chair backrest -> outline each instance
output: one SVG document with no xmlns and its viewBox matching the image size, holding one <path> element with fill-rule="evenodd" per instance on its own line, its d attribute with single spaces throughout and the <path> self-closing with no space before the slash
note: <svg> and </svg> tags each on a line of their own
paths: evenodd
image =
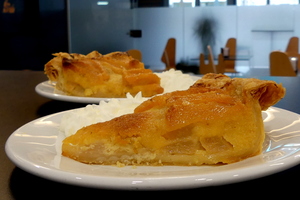
<svg viewBox="0 0 300 200">
<path fill-rule="evenodd" d="M 135 49 L 131 49 L 126 52 L 135 59 L 140 60 L 138 61 L 142 62 L 142 54 L 140 50 Z"/>
<path fill-rule="evenodd" d="M 224 69 L 224 58 L 222 54 L 219 54 L 218 57 L 218 63 L 216 66 L 214 63 L 214 59 L 211 47 L 210 46 L 206 47 L 208 48 L 209 55 L 208 56 L 208 64 L 205 63 L 205 57 L 203 53 L 200 54 L 199 59 L 199 64 L 200 64 L 199 68 L 199 72 L 200 74 L 213 73 L 221 73 L 223 74 L 225 70 Z"/>
<path fill-rule="evenodd" d="M 287 54 L 287 53 L 279 51 L 274 51 L 270 53 L 270 75 L 273 76 L 295 76 L 297 75 L 293 68 L 290 60 Z"/>
<path fill-rule="evenodd" d="M 175 69 L 176 67 L 176 40 L 175 38 L 172 38 L 168 39 L 167 43 L 163 52 L 161 59 L 162 62 L 165 63 L 166 67 L 167 70 L 173 68 Z"/>
<path fill-rule="evenodd" d="M 211 65 L 214 73 L 217 73 L 217 71 L 216 67 L 214 63 L 214 59 L 211 47 L 209 44 L 207 47 L 209 55 L 208 56 L 209 65 Z"/>
<path fill-rule="evenodd" d="M 229 38 L 225 46 L 226 47 L 230 48 L 229 49 L 229 56 L 232 57 L 236 56 L 236 38 Z M 225 68 L 230 69 L 234 69 L 235 67 L 235 60 L 225 60 L 224 62 Z"/>
<path fill-rule="evenodd" d="M 216 67 L 217 73 L 219 73 L 224 74 L 225 72 L 225 65 L 224 56 L 221 54 L 219 54 L 218 57 L 218 65 Z"/>
<path fill-rule="evenodd" d="M 288 44 L 286 50 L 286 54 L 287 52 L 288 56 L 295 57 L 297 57 L 299 53 L 298 54 L 299 48 L 299 38 L 297 37 L 291 37 Z"/>
<path fill-rule="evenodd" d="M 206 64 L 205 61 L 205 57 L 203 53 L 201 53 L 199 57 L 200 66 L 199 67 L 199 73 L 201 74 L 214 73 L 214 70 L 212 65 L 210 64 Z"/>
<path fill-rule="evenodd" d="M 227 41 L 226 45 L 224 46 L 229 48 L 229 56 L 235 56 L 236 54 L 236 38 L 229 38 Z"/>
</svg>

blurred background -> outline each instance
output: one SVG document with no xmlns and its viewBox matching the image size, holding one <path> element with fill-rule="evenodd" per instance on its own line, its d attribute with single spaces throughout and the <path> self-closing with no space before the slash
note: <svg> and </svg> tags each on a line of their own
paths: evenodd
<svg viewBox="0 0 300 200">
<path fill-rule="evenodd" d="M 197 59 L 203 50 L 200 37 L 197 32 L 199 25 L 204 20 L 209 20 L 215 38 L 211 45 L 215 54 L 219 53 L 221 49 L 229 38 L 236 38 L 237 54 L 249 56 L 250 60 L 242 61 L 236 61 L 236 67 L 244 68 L 269 68 L 269 55 L 271 51 L 278 50 L 284 51 L 290 38 L 294 36 L 300 36 L 300 8 L 298 0 L 109 0 L 105 1 L 91 0 L 0 0 L 1 15 L 0 19 L 1 51 L 0 56 L 1 60 L 0 69 L 17 70 L 29 69 L 34 70 L 43 70 L 44 64 L 52 58 L 52 53 L 59 52 L 81 53 L 85 54 L 95 50 L 103 54 L 115 51 L 126 51 L 130 49 L 139 49 L 142 53 L 145 65 L 153 69 L 164 69 L 165 65 L 161 61 L 162 54 L 169 38 L 176 38 L 176 63 L 184 62 L 188 65 L 199 65 Z"/>
</svg>

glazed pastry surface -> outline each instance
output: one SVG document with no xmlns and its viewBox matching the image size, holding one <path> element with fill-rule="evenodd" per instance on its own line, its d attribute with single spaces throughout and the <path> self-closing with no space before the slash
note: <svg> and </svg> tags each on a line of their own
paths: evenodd
<svg viewBox="0 0 300 200">
<path fill-rule="evenodd" d="M 162 93 L 163 89 L 160 85 L 160 78 L 149 69 L 144 69 L 144 64 L 128 55 L 127 53 L 119 52 L 114 52 L 109 54 L 103 55 L 95 51 L 94 51 L 86 55 L 79 54 L 57 53 L 53 55 L 56 56 L 45 65 L 45 73 L 48 77 L 50 81 L 56 82 L 56 88 L 64 92 L 68 95 L 87 97 L 115 98 L 126 97 L 127 92 L 134 96 L 141 91 L 144 97 L 150 97 L 154 95 Z"/>
<path fill-rule="evenodd" d="M 135 109 L 134 113 L 115 118 L 109 121 L 95 124 L 82 128 L 75 134 L 66 138 L 62 144 L 63 155 L 84 163 L 113 165 L 117 163 L 122 163 L 126 165 L 195 165 L 229 163 L 237 162 L 261 153 L 265 135 L 261 111 L 278 102 L 285 94 L 285 88 L 273 81 L 265 81 L 256 79 L 230 78 L 224 75 L 214 74 L 207 74 L 187 90 L 183 91 L 177 91 L 154 97 L 144 102 Z"/>
</svg>

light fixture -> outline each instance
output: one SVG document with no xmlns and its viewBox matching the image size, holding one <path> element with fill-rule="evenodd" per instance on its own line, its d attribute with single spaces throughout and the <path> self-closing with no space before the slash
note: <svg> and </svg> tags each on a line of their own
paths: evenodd
<svg viewBox="0 0 300 200">
<path fill-rule="evenodd" d="M 102 6 L 108 5 L 110 3 L 107 1 L 99 1 L 98 0 L 97 5 Z"/>
</svg>

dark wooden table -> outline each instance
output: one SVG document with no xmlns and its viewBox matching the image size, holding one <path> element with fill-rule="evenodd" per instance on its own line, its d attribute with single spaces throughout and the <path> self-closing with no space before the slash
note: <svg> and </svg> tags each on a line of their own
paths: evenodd
<svg viewBox="0 0 300 200">
<path fill-rule="evenodd" d="M 268 197 L 277 197 L 282 194 L 286 198 L 290 195 L 297 195 L 299 186 L 298 181 L 300 177 L 300 165 L 279 173 L 265 177 L 257 179 L 233 184 L 185 190 L 169 191 L 121 191 L 96 189 L 74 186 L 55 182 L 32 175 L 15 166 L 7 157 L 4 150 L 6 140 L 14 130 L 28 122 L 40 117 L 61 111 L 86 106 L 83 104 L 71 103 L 51 100 L 40 96 L 36 94 L 34 89 L 37 84 L 47 79 L 43 72 L 29 71 L 0 71 L 0 111 L 1 115 L 0 120 L 0 144 L 1 148 L 0 153 L 0 200 L 19 199 L 67 199 L 94 199 L 118 197 L 123 198 L 143 198 L 147 197 L 160 198 L 161 195 L 168 195 L 168 198 L 179 197 L 178 195 L 184 195 L 184 198 L 218 198 L 231 197 L 229 198 L 257 197 L 263 194 Z M 287 96 L 279 103 L 275 106 L 283 108 L 300 114 L 300 107 L 298 102 L 300 97 L 300 77 L 262 77 L 260 78 L 274 80 L 278 82 L 282 82 L 287 89 Z"/>
</svg>

